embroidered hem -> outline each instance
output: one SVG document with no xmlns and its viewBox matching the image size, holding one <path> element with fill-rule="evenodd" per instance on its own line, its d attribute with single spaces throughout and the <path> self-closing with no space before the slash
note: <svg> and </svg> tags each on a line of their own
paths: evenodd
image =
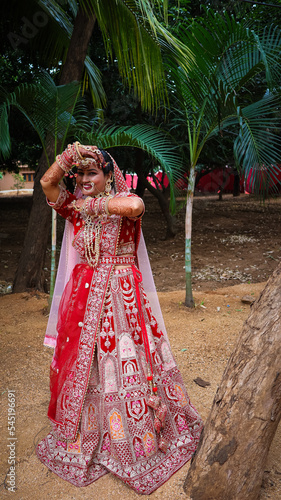
<svg viewBox="0 0 281 500">
<path fill-rule="evenodd" d="M 72 461 L 65 460 L 64 465 L 57 464 L 53 461 L 53 457 L 49 447 L 49 441 L 55 438 L 50 433 L 40 444 L 36 449 L 36 453 L 40 461 L 59 477 L 69 482 L 77 487 L 85 487 L 93 483 L 106 474 L 111 473 L 121 480 L 138 493 L 149 495 L 169 480 L 174 473 L 175 473 L 191 459 L 196 449 L 197 443 L 195 440 L 191 449 L 190 442 L 186 444 L 180 443 L 171 444 L 167 453 L 161 453 L 162 457 L 157 456 L 146 462 L 143 466 L 139 463 L 139 472 L 137 473 L 134 467 L 128 466 L 125 470 L 116 462 L 112 458 L 104 459 L 98 463 L 96 458 L 92 461 L 94 462 L 87 467 L 87 459 L 78 469 L 78 464 Z M 91 461 L 90 457 L 87 458 Z"/>
</svg>

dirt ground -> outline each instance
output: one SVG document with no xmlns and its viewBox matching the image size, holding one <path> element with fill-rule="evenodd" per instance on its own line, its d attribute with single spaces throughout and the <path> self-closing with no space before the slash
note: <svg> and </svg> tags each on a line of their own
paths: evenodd
<svg viewBox="0 0 281 500">
<path fill-rule="evenodd" d="M 277 199 L 263 205 L 246 195 L 235 198 L 226 195 L 221 203 L 217 200 L 217 196 L 195 197 L 194 206 L 192 255 L 193 261 L 193 287 L 196 306 L 192 311 L 184 308 L 184 210 L 177 215 L 178 233 L 174 240 L 164 241 L 165 227 L 157 203 L 147 194 L 143 228 L 162 309 L 172 348 L 192 401 L 205 420 L 208 415 L 215 393 L 228 359 L 244 322 L 248 315 L 250 306 L 242 303 L 241 298 L 247 294 L 257 299 L 269 276 L 276 267 L 281 257 L 281 238 L 279 228 L 281 217 L 281 200 Z M 124 500 L 136 499 L 140 496 L 109 474 L 86 488 L 78 489 L 60 479 L 39 462 L 34 451 L 37 442 L 48 433 L 49 425 L 46 415 L 49 397 L 48 374 L 52 354 L 51 350 L 42 346 L 47 317 L 45 313 L 48 300 L 48 294 L 35 292 L 18 294 L 2 294 L 0 301 L 1 329 L 1 351 L 0 355 L 1 377 L 0 439 L 2 444 L 0 462 L 0 498 L 10 497 L 17 499 L 85 499 L 116 500 L 121 496 Z M 3 293 L 12 282 L 23 240 L 30 204 L 29 198 L 17 200 L 0 198 L 1 216 L 0 242 L 1 247 L 0 286 Z M 281 429 L 279 428 L 272 443 L 264 476 L 261 499 L 281 500 L 281 472 L 280 457 Z M 7 491 L 8 451 L 8 391 L 14 391 L 16 402 L 16 493 Z M 187 464 L 164 485 L 147 498 L 163 500 L 178 500 L 187 498 L 184 493 L 182 487 L 189 465 Z M 193 380 L 198 377 L 210 382 L 210 386 L 204 388 L 197 385 Z"/>
</svg>

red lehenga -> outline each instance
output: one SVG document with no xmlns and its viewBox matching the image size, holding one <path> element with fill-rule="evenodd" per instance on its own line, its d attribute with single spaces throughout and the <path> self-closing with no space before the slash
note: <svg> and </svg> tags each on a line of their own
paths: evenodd
<svg viewBox="0 0 281 500">
<path fill-rule="evenodd" d="M 52 424 L 52 432 L 38 444 L 37 453 L 40 460 L 60 477 L 77 486 L 86 486 L 110 471 L 139 493 L 149 494 L 164 483 L 191 458 L 196 449 L 202 428 L 202 420 L 188 398 L 182 378 L 171 353 L 169 344 L 161 331 L 153 315 L 145 293 L 140 285 L 140 295 L 138 301 L 136 293 L 138 286 L 136 282 L 137 269 L 135 259 L 140 227 L 140 222 L 118 216 L 104 216 L 100 241 L 100 252 L 98 265 L 93 269 L 85 259 L 83 221 L 81 214 L 66 208 L 75 196 L 63 190 L 54 208 L 62 215 L 73 223 L 75 235 L 73 245 L 80 254 L 82 260 L 74 268 L 60 302 L 57 329 L 58 335 L 50 376 L 51 399 L 48 414 Z M 162 403 L 168 409 L 162 436 L 169 444 L 166 453 L 158 448 L 160 437 L 154 426 L 155 412 L 147 404 L 150 393 L 146 354 L 142 336 L 141 315 L 145 322 L 155 380 Z M 116 270 L 115 265 L 129 265 L 126 269 Z M 120 196 L 129 196 L 121 192 Z"/>
</svg>

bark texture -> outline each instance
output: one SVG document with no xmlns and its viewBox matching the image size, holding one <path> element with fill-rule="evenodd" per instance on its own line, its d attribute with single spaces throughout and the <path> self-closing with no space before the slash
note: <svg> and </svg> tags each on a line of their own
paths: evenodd
<svg viewBox="0 0 281 500">
<path fill-rule="evenodd" d="M 281 311 L 280 307 L 281 289 L 281 264 L 269 280 L 264 290 L 251 308 L 251 312 L 243 327 L 242 332 L 224 373 L 195 456 L 185 482 L 184 489 L 191 500 L 257 500 L 259 496 L 267 455 L 281 416 L 281 368 L 280 364 L 281 348 Z"/>
<path fill-rule="evenodd" d="M 74 24 L 73 31 L 68 50 L 67 55 L 60 77 L 60 86 L 74 81 L 80 81 L 82 77 L 84 68 L 84 63 L 87 53 L 88 46 L 91 38 L 96 19 L 96 16 L 89 17 L 84 13 L 80 6 Z"/>
<path fill-rule="evenodd" d="M 46 204 L 45 197 L 41 188 L 40 180 L 47 168 L 47 162 L 44 154 L 41 155 L 35 179 L 34 186 L 33 202 L 28 225 L 16 275 L 13 287 L 13 292 L 22 292 L 28 289 L 34 289 L 44 290 L 44 274 L 43 269 L 48 241 L 50 236 L 51 218 L 51 208 Z M 79 9 L 75 21 L 72 35 L 66 59 L 60 78 L 60 84 L 63 85 L 75 81 L 80 81 L 82 77 L 85 59 L 89 42 L 92 34 L 95 22 L 95 17 L 89 18 Z M 54 146 L 48 145 L 48 156 L 51 162 L 54 160 Z"/>
<path fill-rule="evenodd" d="M 27 229 L 25 235 L 24 244 L 21 253 L 13 287 L 13 292 L 22 292 L 29 289 L 37 289 L 42 291 L 46 291 L 44 273 L 43 269 L 48 241 L 50 237 L 51 219 L 51 208 L 47 205 L 45 196 L 40 185 L 40 180 L 47 167 L 46 155 L 42 155 L 37 172 L 35 177 L 34 184 L 33 200 Z"/>
</svg>

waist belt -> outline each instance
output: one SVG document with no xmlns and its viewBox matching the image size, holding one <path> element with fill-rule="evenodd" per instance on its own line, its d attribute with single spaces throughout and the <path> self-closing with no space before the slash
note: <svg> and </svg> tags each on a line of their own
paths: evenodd
<svg viewBox="0 0 281 500">
<path fill-rule="evenodd" d="M 129 256 L 112 256 L 108 255 L 110 256 L 100 256 L 99 263 L 102 264 L 124 265 L 134 265 L 135 263 L 135 258 L 133 255 Z"/>
</svg>

